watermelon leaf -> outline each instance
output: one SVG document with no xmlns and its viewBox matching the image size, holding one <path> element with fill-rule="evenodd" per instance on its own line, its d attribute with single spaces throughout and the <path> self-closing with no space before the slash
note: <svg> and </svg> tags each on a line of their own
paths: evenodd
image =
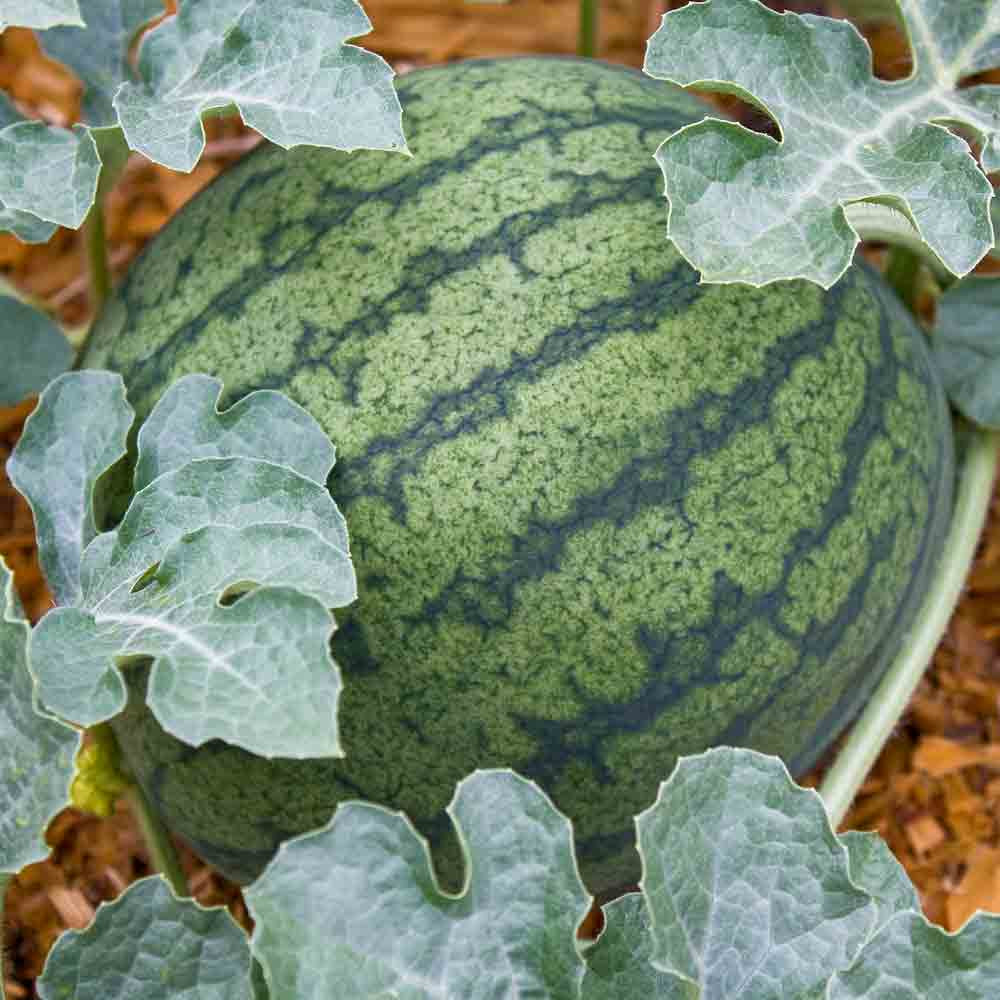
<svg viewBox="0 0 1000 1000">
<path fill-rule="evenodd" d="M 780 760 L 751 752 L 724 749 L 682 760 L 660 790 L 656 803 L 636 819 L 643 866 L 642 888 L 649 906 L 653 931 L 653 963 L 698 988 L 691 996 L 718 998 L 732 996 L 736 983 L 752 997 L 771 996 L 776 982 L 783 988 L 772 995 L 822 996 L 824 986 L 837 971 L 848 967 L 871 931 L 877 912 L 869 894 L 851 882 L 846 851 L 830 827 L 820 797 L 795 785 Z"/>
<path fill-rule="evenodd" d="M 892 854 L 884 840 L 876 834 L 868 832 L 848 831 L 838 837 L 848 851 L 850 876 L 852 881 L 871 895 L 878 909 L 872 930 L 873 934 L 899 912 L 911 911 L 919 912 L 921 908 L 920 900 L 915 888 L 909 880 L 903 868 Z"/>
<path fill-rule="evenodd" d="M 73 349 L 57 324 L 39 310 L 13 297 L 0 293 L 0 357 L 6 359 L 0 377 L 0 407 L 13 406 L 30 396 L 40 393 L 50 381 L 67 370 L 73 362 Z"/>
<path fill-rule="evenodd" d="M 668 998 L 672 1000 L 697 1000 L 697 992 L 691 984 L 656 968 L 652 963 L 653 939 L 646 899 L 640 893 L 630 893 L 604 906 L 605 927 L 596 943 L 586 954 L 587 967 L 580 993 L 582 1000 L 620 1000 L 624 998 Z"/>
<path fill-rule="evenodd" d="M 65 129 L 26 119 L 0 93 L 0 227 L 31 243 L 48 241 L 59 225 L 79 229 L 94 203 L 103 162 L 108 184 L 123 164 L 124 143 L 163 165 L 190 172 L 206 144 L 201 116 L 235 107 L 249 126 L 284 148 L 304 144 L 351 150 L 365 148 L 408 152 L 401 128 L 401 108 L 392 85 L 393 71 L 381 57 L 344 42 L 372 30 L 370 21 L 356 0 L 304 0 L 291 7 L 282 0 L 188 0 L 141 39 L 137 73 L 129 63 L 130 49 L 138 32 L 164 10 L 157 0 L 41 0 L 0 0 L 0 31 L 5 21 L 49 29 L 40 39 L 46 52 L 72 69 L 84 84 L 81 124 Z"/>
<path fill-rule="evenodd" d="M 839 973 L 830 984 L 828 1000 L 879 1000 L 890 997 L 894 1000 L 951 1000 L 958 997 L 983 998 L 994 996 L 1000 977 L 1000 916 L 977 912 L 956 935 L 928 923 L 920 912 L 908 911 L 895 915 L 866 947 L 851 968 Z"/>
<path fill-rule="evenodd" d="M 589 899 L 576 870 L 569 823 L 535 785 L 508 771 L 478 772 L 460 783 L 449 809 L 461 839 L 468 869 L 465 891 L 458 897 L 442 895 L 432 871 L 427 846 L 402 815 L 368 803 L 343 803 L 326 827 L 285 842 L 261 877 L 244 892 L 255 926 L 250 946 L 261 964 L 272 995 L 314 1000 L 379 998 L 388 996 L 460 998 L 512 996 L 577 997 L 585 968 L 574 941 L 575 930 L 588 911 Z"/>
<path fill-rule="evenodd" d="M 781 142 L 733 123 L 707 119 L 673 133 L 657 150 L 669 200 L 668 235 L 707 281 L 762 283 L 802 276 L 830 288 L 850 264 L 858 239 L 846 208 L 855 202 L 880 203 L 904 213 L 933 256 L 955 275 L 965 275 L 993 244 L 994 236 L 988 210 L 992 188 L 962 140 L 942 126 L 957 125 L 982 143 L 981 165 L 988 173 L 1000 168 L 1000 88 L 983 85 L 957 90 L 961 78 L 1000 64 L 1000 6 L 987 0 L 899 0 L 913 52 L 915 70 L 907 80 L 888 82 L 873 77 L 870 48 L 854 27 L 846 21 L 770 11 L 756 0 L 708 0 L 667 13 L 648 45 L 644 71 L 655 77 L 743 97 L 769 113 L 781 128 Z"/>
<path fill-rule="evenodd" d="M 311 415 L 277 391 L 263 390 L 251 393 L 223 413 L 218 407 L 224 386 L 220 380 L 204 375 L 191 375 L 177 381 L 146 420 L 139 431 L 135 489 L 141 490 L 159 476 L 171 471 L 196 458 L 249 457 L 286 465 L 302 476 L 319 483 L 325 482 L 335 462 L 335 449 Z M 341 518 L 335 520 L 346 542 L 346 531 Z"/>
<path fill-rule="evenodd" d="M 948 288 L 939 298 L 932 346 L 937 366 L 948 396 L 957 409 L 973 422 L 989 428 L 1000 429 L 1000 339 L 997 334 L 1000 323 L 1000 282 L 997 278 L 972 275 Z"/>
<path fill-rule="evenodd" d="M 64 129 L 25 119 L 4 96 L 0 93 L 0 227 L 13 233 L 24 242 L 39 243 L 48 240 L 59 225 L 76 228 L 82 224 L 96 195 L 100 164 L 96 143 L 84 126 Z"/>
<path fill-rule="evenodd" d="M 135 415 L 126 401 L 122 378 L 107 372 L 64 373 L 46 387 L 35 410 L 27 419 L 21 439 L 7 463 L 7 471 L 13 485 L 26 497 L 34 515 L 39 561 L 57 605 L 75 604 L 80 598 L 80 564 L 84 548 L 96 537 L 98 530 L 95 509 L 95 490 L 98 479 L 126 454 L 126 437 Z"/>
<path fill-rule="evenodd" d="M 4 747 L 0 762 L 0 874 L 14 874 L 27 865 L 44 859 L 50 853 L 42 837 L 50 819 L 67 804 L 73 772 L 73 759 L 81 743 L 80 735 L 61 722 L 38 711 L 27 661 L 27 647 L 30 628 L 23 616 L 13 585 L 13 575 L 0 558 L 0 743 Z"/>
<path fill-rule="evenodd" d="M 285 149 L 303 143 L 347 150 L 359 148 L 407 151 L 401 128 L 401 109 L 392 86 L 393 71 L 381 57 L 344 43 L 371 30 L 369 19 L 356 0 L 187 0 L 175 14 L 144 36 L 139 53 L 139 81 L 125 81 L 113 102 L 130 147 L 171 168 L 188 171 L 194 167 L 205 144 L 202 113 L 235 105 L 245 122 Z"/>
<path fill-rule="evenodd" d="M 40 29 L 50 28 L 54 26 L 72 24 L 78 25 L 83 24 L 77 0 L 0 0 L 0 31 L 12 26 Z"/>
<path fill-rule="evenodd" d="M 333 462 L 333 447 L 313 419 L 278 392 L 258 392 L 221 414 L 214 405 L 222 384 L 199 375 L 183 379 L 167 391 L 139 434 L 136 493 L 117 528 L 98 534 L 96 481 L 124 455 L 132 415 L 119 377 L 89 370 L 61 376 L 46 389 L 9 463 L 11 478 L 37 512 L 41 561 L 61 604 L 43 617 L 30 638 L 30 661 L 41 701 L 49 711 L 88 727 L 121 713 L 128 697 L 119 669 L 138 659 L 154 659 L 148 693 L 150 709 L 170 732 L 193 746 L 217 737 L 264 756 L 315 757 L 340 755 L 335 715 L 341 679 L 328 649 L 334 623 L 328 609 L 350 603 L 357 594 L 345 523 L 323 484 Z M 318 482 L 277 461 L 290 434 L 290 462 L 323 478 Z M 59 489 L 51 489 L 44 473 L 53 467 L 63 470 Z M 190 446 L 195 458 L 184 461 L 181 452 Z"/>
<path fill-rule="evenodd" d="M 142 996 L 145 1000 L 175 1000 L 180 997 L 196 997 L 200 1000 L 250 1000 L 256 995 L 251 980 L 251 960 L 246 936 L 224 907 L 205 908 L 191 899 L 178 899 L 161 876 L 152 876 L 138 880 L 113 902 L 101 904 L 91 924 L 84 931 L 70 930 L 59 936 L 49 955 L 36 987 L 42 1000 L 60 1000 L 67 997 L 125 998 Z"/>
<path fill-rule="evenodd" d="M 93 128 L 118 128 L 119 122 L 112 101 L 119 87 L 134 76 L 128 60 L 130 49 L 140 29 L 164 11 L 162 0 L 80 0 L 83 19 L 78 26 L 55 27 L 41 35 L 39 40 L 46 53 L 68 66 L 84 85 L 81 110 L 84 121 Z"/>
<path fill-rule="evenodd" d="M 570 826 L 538 787 L 508 771 L 480 771 L 460 783 L 448 811 L 458 831 L 466 862 L 466 889 L 460 896 L 443 895 L 434 877 L 426 845 L 403 816 L 368 803 L 344 803 L 325 827 L 286 842 L 245 896 L 256 926 L 250 943 L 273 995 L 313 998 L 467 998 L 537 994 L 564 1000 L 721 1000 L 799 996 L 879 1000 L 890 980 L 900 997 L 984 996 L 1000 974 L 1000 917 L 977 917 L 955 936 L 932 927 L 921 917 L 917 895 L 881 840 L 872 834 L 834 835 L 817 793 L 795 786 L 780 760 L 743 749 L 721 748 L 681 760 L 651 808 L 636 818 L 644 872 L 641 889 L 605 906 L 605 931 L 586 951 L 574 942 L 574 932 L 588 902 L 573 861 Z"/>
</svg>

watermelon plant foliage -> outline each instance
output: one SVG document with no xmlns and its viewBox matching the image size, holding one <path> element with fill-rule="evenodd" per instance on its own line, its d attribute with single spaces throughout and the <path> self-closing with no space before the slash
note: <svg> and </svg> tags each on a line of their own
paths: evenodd
<svg viewBox="0 0 1000 1000">
<path fill-rule="evenodd" d="M 307 413 L 277 393 L 261 391 L 221 415 L 214 406 L 222 385 L 202 376 L 178 382 L 139 432 L 131 503 L 117 528 L 101 531 L 102 480 L 126 454 L 126 440 L 133 418 L 120 377 L 100 372 L 74 372 L 59 377 L 45 389 L 7 466 L 11 480 L 28 499 L 36 519 L 40 559 L 59 606 L 46 615 L 30 637 L 30 664 L 39 700 L 50 712 L 88 727 L 115 717 L 126 705 L 126 692 L 119 668 L 137 660 L 153 659 L 148 703 L 164 727 L 194 746 L 216 737 L 268 756 L 339 756 L 336 714 L 341 679 L 327 647 L 334 625 L 328 609 L 352 602 L 356 588 L 344 521 L 323 484 L 334 460 L 333 446 Z M 282 441 L 297 438 L 300 450 L 287 453 Z"/>
<path fill-rule="evenodd" d="M 389 65 L 380 57 L 346 42 L 371 30 L 371 23 L 356 0 L 184 0 L 177 12 L 143 34 L 135 70 L 128 55 L 139 31 L 164 12 L 160 0 L 79 0 L 79 6 L 66 0 L 23 0 L 0 7 L 0 17 L 10 24 L 46 29 L 39 37 L 44 50 L 70 67 L 83 82 L 82 123 L 68 130 L 25 118 L 0 94 L 0 226 L 27 242 L 46 242 L 58 226 L 79 228 L 94 203 L 103 164 L 111 182 L 131 149 L 174 169 L 192 170 L 205 144 L 202 116 L 228 109 L 239 111 L 245 122 L 285 148 L 303 143 L 342 149 L 366 148 L 407 151 Z"/>
<path fill-rule="evenodd" d="M 198 997 L 294 997 L 298 1000 L 478 1000 L 532 996 L 552 1000 L 773 1000 L 792 996 L 852 1000 L 935 1000 L 988 997 L 1000 974 L 1000 916 L 976 915 L 954 936 L 925 922 L 913 888 L 881 840 L 875 834 L 834 835 L 816 792 L 796 787 L 779 760 L 749 751 L 724 748 L 681 760 L 637 825 L 644 872 L 640 890 L 605 906 L 606 927 L 594 946 L 584 949 L 574 935 L 590 904 L 575 867 L 571 826 L 538 787 L 506 770 L 476 772 L 459 785 L 449 810 L 462 842 L 468 877 L 460 895 L 443 895 L 436 883 L 426 845 L 403 816 L 361 801 L 342 804 L 326 826 L 287 842 L 245 896 L 256 926 L 247 945 L 223 912 L 178 899 L 157 878 L 139 881 L 113 903 L 102 905 L 90 929 L 66 934 L 55 944 L 38 985 L 40 997 L 121 997 L 140 983 L 151 997 L 175 997 L 161 983 L 182 984 Z M 257 982 L 250 961 L 260 963 Z"/>
<path fill-rule="evenodd" d="M 932 342 L 936 362 L 949 397 L 958 410 L 974 424 L 1000 430 L 1000 304 L 1000 284 L 995 277 L 969 276 L 946 290 L 938 300 L 935 332 Z"/>
<path fill-rule="evenodd" d="M 16 359 L 16 363 L 5 364 L 0 372 L 0 407 L 14 406 L 30 396 L 40 393 L 50 381 L 68 369 L 73 362 L 73 349 L 60 327 L 43 312 L 31 305 L 0 291 L 0 357 Z"/>
<path fill-rule="evenodd" d="M 403 816 L 361 801 L 343 803 L 327 826 L 287 841 L 247 894 L 257 927 L 249 942 L 225 915 L 177 897 L 157 878 L 143 880 L 100 909 L 92 927 L 57 942 L 38 987 L 42 997 L 357 997 L 454 998 L 534 995 L 562 1000 L 819 996 L 832 999 L 991 997 L 1000 975 L 998 918 L 978 914 L 955 936 L 926 924 L 910 885 L 878 837 L 833 834 L 814 793 L 795 788 L 779 761 L 743 750 L 721 749 L 683 760 L 637 825 L 644 874 L 641 889 L 605 906 L 606 928 L 594 946 L 581 949 L 573 931 L 590 903 L 576 870 L 570 825 L 538 788 L 509 771 L 479 772 L 461 783 L 450 810 L 469 872 L 461 895 L 442 894 L 421 839 Z M 170 389 L 139 434 L 137 451 L 126 450 L 132 415 L 116 378 L 92 372 L 61 377 L 46 392 L 10 470 L 36 510 L 44 566 L 61 604 L 33 634 L 20 613 L 7 569 L 0 561 L 0 736 L 7 751 L 0 776 L 0 904 L 7 877 L 46 853 L 41 833 L 67 796 L 80 727 L 116 716 L 123 704 L 120 671 L 153 658 L 150 703 L 164 727 L 193 743 L 219 736 L 262 754 L 338 752 L 332 718 L 309 727 L 308 678 L 326 678 L 316 700 L 335 707 L 338 682 L 325 646 L 333 624 L 327 609 L 354 597 L 344 526 L 317 495 L 333 460 L 332 446 L 301 411 L 274 393 L 256 393 L 221 413 L 217 381 L 191 376 Z M 84 79 L 86 125 L 67 132 L 24 121 L 6 104 L 0 116 L 0 223 L 26 240 L 42 240 L 62 218 L 79 225 L 92 204 L 101 162 L 120 165 L 123 136 L 175 164 L 193 163 L 201 146 L 200 118 L 225 102 L 283 141 L 321 144 L 316 104 L 302 110 L 288 94 L 327 85 L 312 37 L 335 37 L 334 52 L 366 22 L 353 0 L 328 0 L 279 25 L 267 0 L 190 0 L 143 44 L 138 75 L 133 75 L 124 53 L 154 5 L 103 0 L 0 0 L 0 24 L 88 26 L 53 30 L 44 44 Z M 996 138 L 985 125 L 994 95 L 981 89 L 956 98 L 946 62 L 966 73 L 996 62 L 995 4 L 974 0 L 962 6 L 956 34 L 914 35 L 935 71 L 917 73 L 902 121 L 962 121 L 986 139 L 984 167 L 994 165 Z M 912 142 L 879 139 L 865 154 L 891 154 L 873 174 L 880 182 L 908 156 L 945 157 L 934 196 L 958 212 L 952 234 L 910 187 L 879 196 L 907 210 L 936 254 L 957 273 L 993 234 L 982 226 L 983 191 L 956 145 L 921 123 Z M 855 240 L 837 186 L 800 234 L 793 219 L 779 222 L 793 250 L 779 254 L 763 235 L 743 245 L 765 264 L 760 283 L 785 276 L 789 257 L 811 254 L 814 280 L 831 284 Z M 307 67 L 306 76 L 279 78 L 285 67 L 256 63 L 273 85 L 263 101 L 241 72 L 280 27 Z M 905 0 L 903 15 L 943 25 L 941 2 Z M 358 130 L 393 136 L 394 97 Z M 882 92 L 861 73 L 850 81 L 872 108 Z M 779 107 L 785 145 L 806 116 Z M 812 31 L 815 19 L 803 19 L 797 63 L 807 65 Z M 176 115 L 160 146 L 145 115 Z M 754 141 L 737 135 L 729 165 L 741 168 Z M 274 655 L 294 683 L 268 684 Z M 228 670 L 238 655 L 258 689 Z M 355 49 L 346 56 L 348 78 L 366 60 Z M 711 226 L 698 239 L 725 258 Z M 750 3 L 729 0 L 726 16 L 738 20 Z M 831 34 L 847 54 L 859 54 L 852 37 Z M 804 154 L 788 176 L 816 173 Z M 785 189 L 769 200 L 780 216 L 789 197 Z M 313 35 L 303 41 L 288 24 L 299 19 Z M 23 383 L 41 389 L 47 374 L 39 369 Z M 771 182 L 767 155 L 751 164 Z M 303 440 L 302 454 L 286 455 L 287 440 Z M 44 471 L 67 470 L 54 489 Z M 225 503 L 190 504 L 191 497 L 223 498 Z M 372 92 L 392 89 L 377 73 Z M 346 134 L 337 122 L 323 136 Z"/>
<path fill-rule="evenodd" d="M 59 25 L 83 25 L 77 0 L 0 0 L 0 32 L 11 25 L 40 29 L 50 28 Z"/>
<path fill-rule="evenodd" d="M 956 126 L 981 143 L 980 161 L 988 174 L 1000 167 L 1000 87 L 985 85 L 957 89 L 962 78 L 1000 65 L 1000 6 L 992 0 L 898 0 L 913 54 L 914 71 L 906 80 L 889 82 L 873 77 L 870 48 L 852 24 L 827 18 L 770 11 L 756 0 L 706 0 L 667 13 L 648 44 L 644 70 L 656 78 L 742 97 L 768 112 L 781 130 L 780 142 L 736 124 L 710 118 L 672 133 L 657 150 L 669 200 L 668 235 L 707 281 L 760 284 L 801 275 L 828 288 L 845 272 L 860 239 L 851 222 L 859 202 L 889 207 L 904 215 L 929 250 L 953 275 L 965 275 L 995 242 L 988 211 L 992 189 L 965 142 L 943 126 Z"/>
</svg>

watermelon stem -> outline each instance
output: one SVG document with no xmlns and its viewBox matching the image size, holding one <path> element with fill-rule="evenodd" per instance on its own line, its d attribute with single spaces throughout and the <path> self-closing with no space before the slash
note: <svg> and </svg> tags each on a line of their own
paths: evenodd
<svg viewBox="0 0 1000 1000">
<path fill-rule="evenodd" d="M 885 275 L 886 279 L 902 302 L 914 316 L 918 316 L 917 303 L 920 273 L 920 257 L 907 248 L 896 246 L 890 248 Z"/>
<path fill-rule="evenodd" d="M 966 447 L 949 531 L 935 575 L 912 629 L 904 640 L 902 647 L 857 721 L 818 790 L 825 804 L 833 827 L 838 827 L 877 757 L 906 708 L 946 629 L 967 577 L 982 530 L 992 494 L 997 468 L 1000 433 L 976 427 L 968 427 Z"/>
<path fill-rule="evenodd" d="M 82 226 L 83 246 L 89 283 L 89 294 L 92 313 L 97 315 L 111 291 L 111 274 L 103 208 L 105 195 L 114 188 L 126 165 L 130 151 L 120 127 L 111 129 L 99 129 L 94 132 L 102 167 L 95 197 Z M 83 354 L 92 323 L 79 339 L 78 357 Z"/>
<path fill-rule="evenodd" d="M 95 200 L 88 213 L 83 225 L 84 240 L 86 253 L 91 307 L 95 313 L 101 308 L 110 291 L 110 271 L 105 231 L 103 208 L 99 200 Z"/>
<path fill-rule="evenodd" d="M 579 17 L 579 30 L 577 51 L 579 56 L 587 58 L 592 58 L 596 57 L 598 50 L 599 22 L 598 0 L 580 0 Z"/>
<path fill-rule="evenodd" d="M 185 874 L 169 834 L 138 783 L 132 782 L 125 794 L 126 798 L 139 825 L 151 858 L 154 869 L 160 871 L 169 883 L 175 895 L 182 899 L 190 895 Z"/>
</svg>

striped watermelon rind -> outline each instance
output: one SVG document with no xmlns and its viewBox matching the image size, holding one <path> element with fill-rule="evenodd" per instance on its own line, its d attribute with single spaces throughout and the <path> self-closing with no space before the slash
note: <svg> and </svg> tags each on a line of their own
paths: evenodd
<svg viewBox="0 0 1000 1000">
<path fill-rule="evenodd" d="M 144 673 L 131 672 L 131 706 L 115 727 L 128 761 L 169 823 L 226 873 L 244 882 L 256 876 L 281 839 L 325 822 L 339 800 L 362 798 L 404 809 L 438 847 L 442 876 L 455 885 L 458 854 L 443 810 L 457 781 L 477 767 L 509 766 L 540 783 L 574 822 L 582 873 L 592 891 L 608 892 L 638 877 L 632 817 L 648 805 L 679 755 L 726 742 L 782 755 L 796 773 L 809 766 L 851 718 L 894 653 L 926 589 L 950 517 L 953 459 L 948 411 L 920 333 L 877 274 L 857 265 L 828 293 L 799 281 L 765 287 L 704 286 L 664 237 L 662 182 L 651 153 L 664 136 L 702 112 L 684 92 L 626 69 L 589 61 L 524 58 L 415 71 L 398 82 L 412 157 L 264 149 L 240 163 L 184 209 L 145 252 L 97 323 L 85 363 L 120 370 L 141 415 L 179 375 L 199 370 L 223 378 L 230 401 L 257 387 L 281 389 L 309 410 L 337 445 L 339 459 L 328 484 L 348 521 L 361 598 L 339 616 L 333 651 L 346 679 L 340 714 L 345 761 L 266 761 L 216 742 L 194 750 L 165 735 L 142 705 Z"/>
</svg>

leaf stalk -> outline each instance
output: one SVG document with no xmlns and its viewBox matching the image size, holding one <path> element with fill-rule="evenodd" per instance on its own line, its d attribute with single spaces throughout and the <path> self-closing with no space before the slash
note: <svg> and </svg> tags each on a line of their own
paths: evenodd
<svg viewBox="0 0 1000 1000">
<path fill-rule="evenodd" d="M 137 821 L 149 852 L 153 867 L 164 875 L 177 897 L 182 898 L 190 895 L 186 878 L 169 833 L 141 787 L 132 775 L 128 775 L 128 786 L 124 795 Z M 110 723 L 102 723 L 92 728 L 100 733 L 100 738 L 109 742 L 119 763 L 125 761 Z"/>
<path fill-rule="evenodd" d="M 599 46 L 599 0 L 580 0 L 579 15 L 579 30 L 577 50 L 578 55 L 585 58 L 596 58 Z"/>
<path fill-rule="evenodd" d="M 921 262 L 920 257 L 907 248 L 894 246 L 890 250 L 885 276 L 887 281 L 892 287 L 903 304 L 916 316 L 919 287 Z"/>
<path fill-rule="evenodd" d="M 163 874 L 178 897 L 182 898 L 190 895 L 186 879 L 180 861 L 169 834 L 138 783 L 133 783 L 126 794 L 126 798 L 137 820 L 149 851 L 154 868 Z"/>
</svg>

